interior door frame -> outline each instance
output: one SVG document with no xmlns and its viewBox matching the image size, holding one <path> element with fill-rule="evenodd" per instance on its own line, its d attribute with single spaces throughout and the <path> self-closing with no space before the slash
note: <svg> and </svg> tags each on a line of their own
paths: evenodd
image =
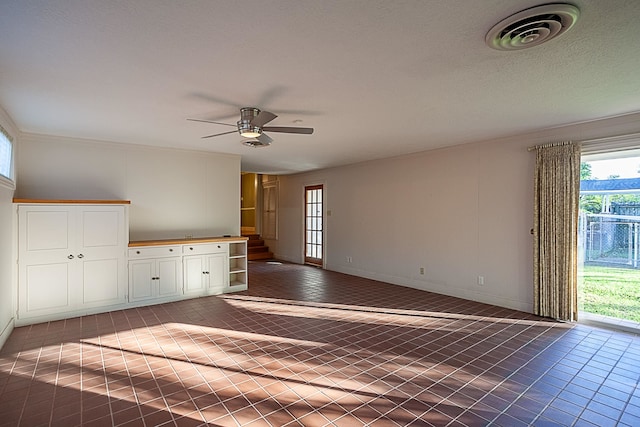
<svg viewBox="0 0 640 427">
<path fill-rule="evenodd" d="M 302 258 L 305 264 L 312 265 L 323 268 L 325 267 L 326 258 L 325 254 L 326 250 L 326 217 L 325 213 L 326 199 L 326 184 L 323 182 L 307 183 L 303 187 L 303 198 L 302 233 Z M 322 227 L 321 234 L 321 258 L 316 258 L 308 257 L 306 248 L 307 244 L 307 189 L 322 189 L 321 212 Z"/>
</svg>

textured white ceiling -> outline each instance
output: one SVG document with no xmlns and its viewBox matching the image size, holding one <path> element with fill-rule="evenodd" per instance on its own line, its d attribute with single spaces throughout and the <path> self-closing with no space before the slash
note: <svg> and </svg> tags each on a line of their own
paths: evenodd
<svg viewBox="0 0 640 427">
<path fill-rule="evenodd" d="M 158 0 L 105 1 L 99 0 L 0 0 L 0 103 L 23 132 L 241 154 L 243 171 L 289 173 L 397 155 L 528 132 L 549 127 L 640 111 L 640 0 L 582 0 L 573 2 L 582 14 L 572 31 L 543 45 L 523 51 L 503 52 L 490 49 L 483 42 L 488 29 L 505 17 L 543 2 L 532 0 L 325 0 L 268 1 Z M 269 148 L 254 149 L 241 145 L 237 133 L 205 140 L 199 137 L 231 129 L 213 124 L 190 122 L 185 118 L 210 119 L 235 123 L 241 106 L 255 106 L 280 115 L 270 125 L 315 127 L 314 135 L 269 134 L 275 140 Z"/>
</svg>

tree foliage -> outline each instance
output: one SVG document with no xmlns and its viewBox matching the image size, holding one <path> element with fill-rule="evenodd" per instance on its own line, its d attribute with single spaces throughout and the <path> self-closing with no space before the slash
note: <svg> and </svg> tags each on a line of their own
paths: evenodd
<svg viewBox="0 0 640 427">
<path fill-rule="evenodd" d="M 580 195 L 580 210 L 585 212 L 595 214 L 602 212 L 603 195 Z M 580 166 L 581 166 L 580 174 L 581 176 L 581 180 L 587 180 L 592 179 L 592 173 L 591 164 L 582 162 Z"/>
<path fill-rule="evenodd" d="M 597 214 L 602 212 L 604 195 L 580 195 L 580 209 L 587 213 Z M 640 205 L 640 195 L 636 194 L 616 194 L 610 196 L 610 202 L 615 205 Z M 593 179 L 591 165 L 583 162 L 580 169 L 581 180 L 586 180 Z M 619 175 L 611 175 L 606 179 L 615 179 L 619 178 Z"/>
</svg>

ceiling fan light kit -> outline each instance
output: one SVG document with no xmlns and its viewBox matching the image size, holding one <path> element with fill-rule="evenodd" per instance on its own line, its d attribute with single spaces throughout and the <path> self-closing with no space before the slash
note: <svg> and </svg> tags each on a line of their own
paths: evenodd
<svg viewBox="0 0 640 427">
<path fill-rule="evenodd" d="M 255 148 L 269 146 L 273 140 L 267 135 L 263 131 L 286 133 L 305 134 L 313 134 L 314 128 L 292 127 L 280 127 L 282 126 L 271 127 L 263 126 L 278 117 L 276 114 L 253 107 L 244 107 L 240 109 L 240 120 L 237 121 L 236 125 L 238 133 L 243 137 L 249 139 L 242 141 L 242 144 L 248 146 Z M 187 120 L 211 123 L 228 126 L 235 126 L 231 124 L 199 119 L 189 119 Z M 201 138 L 208 138 L 233 133 L 236 131 L 231 131 L 205 136 Z"/>
</svg>

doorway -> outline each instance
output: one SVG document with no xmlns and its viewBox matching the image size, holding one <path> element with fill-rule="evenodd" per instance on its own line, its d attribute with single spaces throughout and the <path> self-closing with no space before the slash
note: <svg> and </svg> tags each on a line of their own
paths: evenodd
<svg viewBox="0 0 640 427">
<path fill-rule="evenodd" d="M 257 185 L 258 175 L 254 173 L 241 173 L 241 234 L 246 235 L 255 234 L 257 229 L 256 218 L 257 194 Z"/>
<path fill-rule="evenodd" d="M 323 267 L 323 185 L 305 186 L 305 231 L 304 229 L 305 240 L 304 244 L 305 250 L 305 263 Z"/>
<path fill-rule="evenodd" d="M 607 323 L 633 322 L 637 325 L 640 320 L 640 152 L 627 151 L 620 153 L 610 153 L 582 156 L 581 175 L 579 238 L 580 280 L 578 290 L 578 303 L 581 319 L 600 321 Z"/>
</svg>

